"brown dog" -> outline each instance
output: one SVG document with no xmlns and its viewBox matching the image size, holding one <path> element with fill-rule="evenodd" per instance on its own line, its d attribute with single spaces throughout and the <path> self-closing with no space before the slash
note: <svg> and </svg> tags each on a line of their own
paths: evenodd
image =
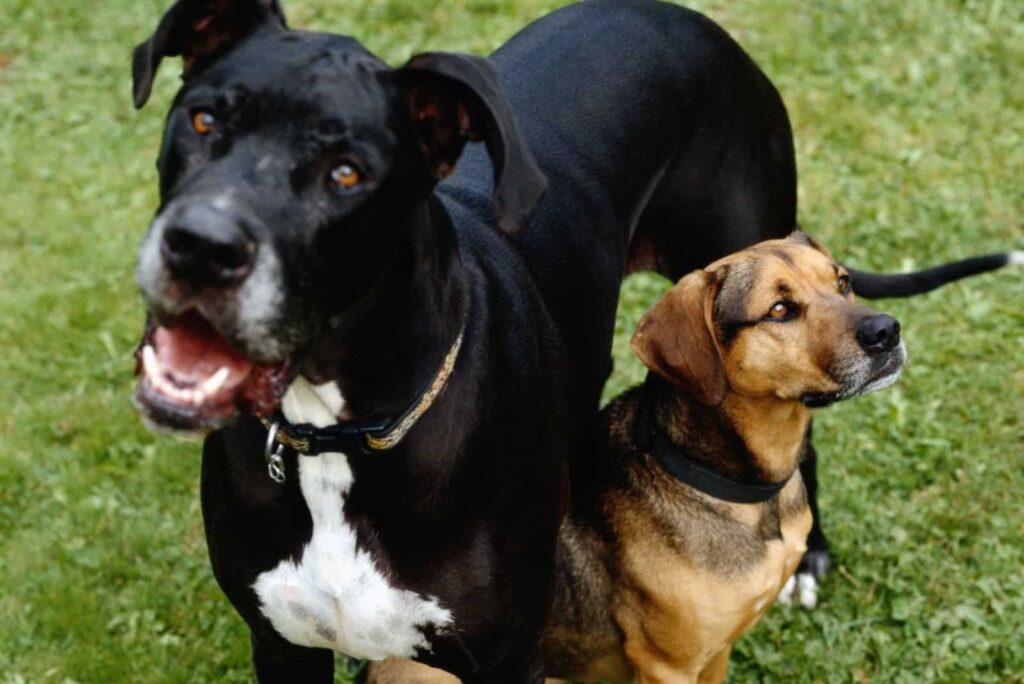
<svg viewBox="0 0 1024 684">
<path fill-rule="evenodd" d="M 631 345 L 650 370 L 644 385 L 617 398 L 605 410 L 596 453 L 585 469 L 572 474 L 573 504 L 560 532 L 558 589 L 544 642 L 547 673 L 576 680 L 654 683 L 722 682 L 733 643 L 761 617 L 791 577 L 805 549 L 812 518 L 798 467 L 812 408 L 880 389 L 897 379 L 906 357 L 896 320 L 855 303 L 846 271 L 814 240 L 799 232 L 786 239 L 761 243 L 684 277 L 643 317 Z M 446 676 L 392 662 L 375 666 L 371 682 L 442 682 Z"/>
</svg>

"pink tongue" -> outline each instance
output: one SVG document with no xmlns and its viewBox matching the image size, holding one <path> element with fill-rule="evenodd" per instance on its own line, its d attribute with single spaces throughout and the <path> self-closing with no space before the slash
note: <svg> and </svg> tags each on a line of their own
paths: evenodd
<svg viewBox="0 0 1024 684">
<path fill-rule="evenodd" d="M 254 366 L 234 350 L 207 322 L 197 315 L 186 315 L 170 328 L 158 327 L 154 334 L 154 345 L 161 367 L 169 371 L 175 382 L 188 385 L 201 383 L 223 367 L 227 367 L 230 373 L 226 385 L 231 386 L 242 383 Z"/>
</svg>

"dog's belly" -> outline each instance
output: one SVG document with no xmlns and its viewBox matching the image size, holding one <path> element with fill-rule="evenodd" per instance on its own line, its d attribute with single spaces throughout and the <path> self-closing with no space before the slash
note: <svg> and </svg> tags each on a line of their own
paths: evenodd
<svg viewBox="0 0 1024 684">
<path fill-rule="evenodd" d="M 344 499 L 354 480 L 345 454 L 331 453 L 313 457 L 299 457 L 299 483 L 313 521 L 313 535 L 298 560 L 286 559 L 270 571 L 260 574 L 253 587 L 261 603 L 261 611 L 284 638 L 298 645 L 332 649 L 358 658 L 413 657 L 417 651 L 431 648 L 422 630 L 426 627 L 441 631 L 452 624 L 452 614 L 435 599 L 392 586 L 367 551 L 357 548 L 355 532 L 343 514 Z M 322 426 L 332 423 L 344 402 L 333 385 L 313 387 L 300 378 L 288 391 L 283 406 L 287 419 L 298 423 L 307 422 Z"/>
</svg>

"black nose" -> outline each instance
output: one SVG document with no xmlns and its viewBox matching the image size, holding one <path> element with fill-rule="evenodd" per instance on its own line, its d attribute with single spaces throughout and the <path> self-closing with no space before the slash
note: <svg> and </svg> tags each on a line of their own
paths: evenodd
<svg viewBox="0 0 1024 684">
<path fill-rule="evenodd" d="M 255 252 L 255 244 L 242 227 L 240 219 L 232 213 L 207 204 L 197 204 L 185 208 L 165 230 L 161 250 L 165 263 L 174 277 L 196 286 L 225 287 L 238 284 L 248 275 Z"/>
<path fill-rule="evenodd" d="M 885 314 L 876 314 L 862 320 L 857 328 L 856 337 L 859 344 L 869 354 L 878 354 L 894 349 L 900 342 L 900 323 L 894 318 Z"/>
</svg>

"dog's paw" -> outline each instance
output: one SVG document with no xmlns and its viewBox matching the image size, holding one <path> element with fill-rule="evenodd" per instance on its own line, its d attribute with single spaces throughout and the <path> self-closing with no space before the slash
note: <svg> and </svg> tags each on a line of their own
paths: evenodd
<svg viewBox="0 0 1024 684">
<path fill-rule="evenodd" d="M 776 601 L 778 604 L 786 606 L 791 606 L 793 602 L 793 595 L 796 585 L 796 576 L 794 573 L 787 581 L 778 595 Z"/>
<path fill-rule="evenodd" d="M 827 550 L 810 550 L 805 553 L 797 570 L 797 574 L 809 574 L 817 580 L 819 580 L 827 574 L 831 565 L 831 561 L 830 556 Z"/>
<path fill-rule="evenodd" d="M 816 608 L 819 583 L 813 574 L 805 572 L 798 572 L 791 576 L 778 595 L 777 602 L 783 605 L 789 606 L 798 605 L 808 610 Z"/>
</svg>

